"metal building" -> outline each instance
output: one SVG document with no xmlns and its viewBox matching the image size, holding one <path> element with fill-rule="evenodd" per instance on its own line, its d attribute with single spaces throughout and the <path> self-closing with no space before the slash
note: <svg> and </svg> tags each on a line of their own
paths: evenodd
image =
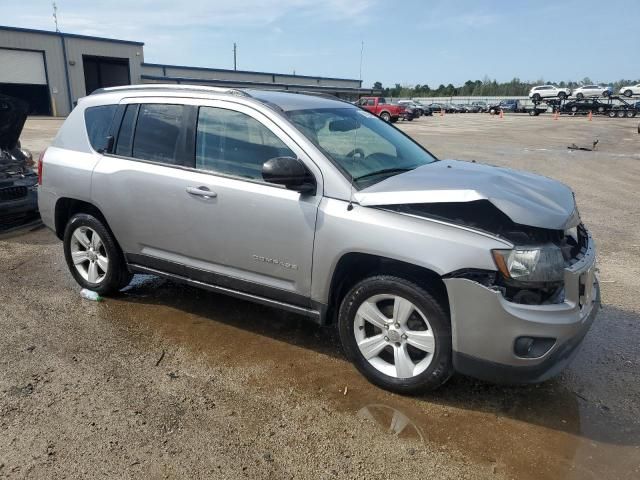
<svg viewBox="0 0 640 480">
<path fill-rule="evenodd" d="M 144 63 L 143 42 L 122 40 L 4 26 L 0 26 L 0 93 L 21 98 L 29 102 L 31 114 L 64 116 L 69 113 L 78 99 L 101 87 L 145 83 L 189 83 L 237 87 L 267 88 L 324 92 L 347 98 L 356 98 L 360 95 L 376 93 L 370 89 L 363 89 L 361 80 L 220 69 Z"/>
</svg>

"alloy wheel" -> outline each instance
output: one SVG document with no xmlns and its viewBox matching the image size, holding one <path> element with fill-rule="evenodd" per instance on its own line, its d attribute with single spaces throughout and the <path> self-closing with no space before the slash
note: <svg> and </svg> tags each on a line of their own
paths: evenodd
<svg viewBox="0 0 640 480">
<path fill-rule="evenodd" d="M 90 283 L 97 284 L 101 283 L 107 275 L 109 267 L 109 258 L 104 243 L 96 231 L 87 226 L 79 226 L 73 233 L 70 243 L 71 258 L 76 269 L 83 279 Z"/>
<path fill-rule="evenodd" d="M 359 351 L 373 367 L 385 375 L 396 378 L 411 378 L 420 374 L 428 368 L 434 357 L 436 341 L 433 331 L 425 314 L 409 300 L 398 295 L 381 294 L 370 297 L 361 304 L 356 313 L 354 321 L 354 334 Z"/>
</svg>

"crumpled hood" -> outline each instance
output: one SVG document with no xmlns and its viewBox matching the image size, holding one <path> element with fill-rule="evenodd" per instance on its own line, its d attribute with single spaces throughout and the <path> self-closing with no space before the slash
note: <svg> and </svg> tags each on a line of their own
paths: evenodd
<svg viewBox="0 0 640 480">
<path fill-rule="evenodd" d="M 17 144 L 26 120 L 28 111 L 28 106 L 26 102 L 9 96 L 0 95 L 0 150 L 11 150 L 15 148 Z"/>
<path fill-rule="evenodd" d="M 475 163 L 453 160 L 444 160 L 428 164 L 411 171 L 396 175 L 362 190 L 355 194 L 355 199 L 360 205 L 367 206 L 455 202 L 468 202 L 480 200 L 487 200 L 509 217 L 514 223 L 548 229 L 565 229 L 577 225 L 579 219 L 573 194 L 570 188 L 559 182 L 539 175 Z"/>
</svg>

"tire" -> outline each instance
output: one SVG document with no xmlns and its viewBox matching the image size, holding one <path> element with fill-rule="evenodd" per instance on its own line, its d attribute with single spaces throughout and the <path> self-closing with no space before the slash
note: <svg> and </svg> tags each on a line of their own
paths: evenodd
<svg viewBox="0 0 640 480">
<path fill-rule="evenodd" d="M 605 98 L 607 98 L 611 96 L 611 92 L 609 90 L 605 90 L 602 95 Z"/>
<path fill-rule="evenodd" d="M 632 90 L 628 89 L 624 91 L 623 95 L 626 97 L 632 97 L 633 94 Z"/>
<path fill-rule="evenodd" d="M 496 110 L 492 108 L 492 109 L 489 110 L 490 115 L 494 115 L 496 114 Z"/>
<path fill-rule="evenodd" d="M 607 114 L 609 118 L 615 118 L 616 114 L 616 111 L 614 110 L 609 110 Z"/>
<path fill-rule="evenodd" d="M 601 106 L 599 106 L 598 109 L 598 113 L 602 114 L 605 110 L 605 107 Z"/>
<path fill-rule="evenodd" d="M 536 116 L 536 111 L 535 109 L 533 110 L 529 110 L 529 116 Z"/>
<path fill-rule="evenodd" d="M 623 110 L 618 110 L 617 113 L 617 117 L 620 118 L 624 118 L 625 114 L 625 111 Z"/>
<path fill-rule="evenodd" d="M 385 121 L 388 122 L 392 121 L 391 120 L 391 115 L 387 112 L 383 112 L 380 114 L 380 118 Z"/>
<path fill-rule="evenodd" d="M 379 387 L 402 394 L 413 394 L 438 388 L 446 382 L 453 373 L 450 320 L 441 303 L 427 291 L 409 280 L 387 275 L 380 275 L 365 279 L 354 286 L 344 298 L 339 309 L 338 325 L 341 342 L 347 357 L 368 380 Z M 411 306 L 405 319 L 394 324 L 393 312 L 396 305 Z M 364 342 L 372 354 L 369 361 L 360 347 Z M 363 311 L 369 311 L 368 318 L 374 321 L 364 320 Z M 366 340 L 378 338 L 374 343 Z M 414 347 L 417 341 L 421 348 Z M 373 322 L 382 326 L 376 327 Z"/>
<path fill-rule="evenodd" d="M 540 94 L 537 93 L 533 95 L 532 98 L 533 101 L 538 102 L 542 99 L 541 98 Z"/>
<path fill-rule="evenodd" d="M 577 99 L 580 100 L 584 98 L 584 95 L 582 93 L 578 93 L 576 96 Z"/>
<path fill-rule="evenodd" d="M 632 110 L 628 110 L 625 112 L 625 116 L 628 118 L 632 118 L 634 117 L 636 112 Z"/>
<path fill-rule="evenodd" d="M 393 123 L 394 123 L 398 122 L 399 118 L 400 117 L 391 117 L 391 118 L 390 122 Z"/>
<path fill-rule="evenodd" d="M 100 295 L 108 295 L 118 291 L 131 281 L 132 275 L 128 270 L 121 250 L 111 233 L 100 220 L 91 215 L 81 213 L 73 216 L 66 225 L 63 240 L 65 258 L 69 269 L 76 282 L 82 287 L 96 292 Z M 82 258 L 86 258 L 84 262 L 74 263 Z"/>
<path fill-rule="evenodd" d="M 571 109 L 571 110 L 574 114 L 578 111 L 578 107 L 577 106 L 573 106 Z"/>
<path fill-rule="evenodd" d="M 558 98 L 562 100 L 562 99 L 566 99 L 567 98 L 567 94 L 564 92 L 559 92 L 558 97 Z"/>
</svg>

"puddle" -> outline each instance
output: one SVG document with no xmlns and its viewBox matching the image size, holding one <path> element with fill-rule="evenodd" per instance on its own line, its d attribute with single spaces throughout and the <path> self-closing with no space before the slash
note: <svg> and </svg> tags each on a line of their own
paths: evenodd
<svg viewBox="0 0 640 480">
<path fill-rule="evenodd" d="M 343 358 L 333 329 L 318 327 L 295 315 L 180 285 L 151 276 L 138 276 L 119 298 L 109 299 L 98 307 L 103 319 L 123 326 L 123 333 L 139 336 L 141 343 L 152 337 L 168 353 L 178 350 L 190 352 L 199 360 L 230 368 L 259 365 L 266 373 L 249 380 L 262 389 L 295 389 L 310 398 L 326 401 L 335 411 L 352 414 L 363 421 L 377 424 L 379 432 L 418 448 L 426 442 L 454 452 L 459 452 L 480 463 L 494 465 L 494 470 L 516 478 L 617 479 L 640 478 L 640 438 L 638 434 L 638 420 L 621 411 L 613 413 L 582 394 L 572 391 L 562 379 L 527 387 L 499 387 L 456 376 L 442 390 L 418 397 L 405 397 L 389 393 L 371 385 Z M 165 357 L 163 367 L 169 368 L 170 359 Z M 155 363 L 159 351 L 149 354 Z M 585 385 L 598 379 L 588 378 Z"/>
</svg>

